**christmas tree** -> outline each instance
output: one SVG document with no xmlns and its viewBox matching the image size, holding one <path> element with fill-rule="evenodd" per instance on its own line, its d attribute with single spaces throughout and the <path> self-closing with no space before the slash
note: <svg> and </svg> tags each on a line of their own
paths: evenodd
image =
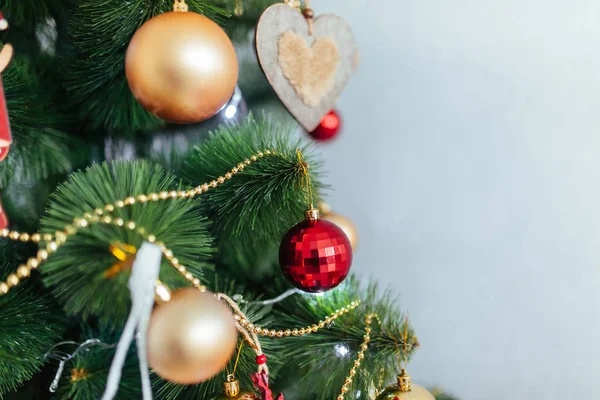
<svg viewBox="0 0 600 400">
<path fill-rule="evenodd" d="M 319 112 L 302 117 L 279 89 L 275 77 L 259 67 L 254 43 L 257 20 L 275 1 L 159 0 L 6 0 L 0 3 L 4 18 L 0 66 L 8 117 L 0 138 L 0 374 L 0 399 L 105 399 L 111 379 L 118 399 L 148 398 L 144 370 L 147 355 L 151 369 L 151 393 L 158 399 L 274 398 L 281 392 L 287 400 L 373 399 L 393 380 L 420 345 L 393 292 L 348 275 L 352 244 L 339 228 L 316 215 L 329 187 L 316 147 L 282 105 L 281 98 L 305 129 Z M 350 43 L 334 43 L 327 39 L 320 42 L 326 61 L 312 69 L 313 85 L 296 85 L 295 100 L 308 104 L 342 88 L 330 66 L 356 55 Z M 145 330 L 140 315 L 135 344 L 122 340 L 141 300 L 151 305 L 157 301 Z M 305 20 L 309 32 L 320 28 L 309 6 L 290 1 L 283 5 Z M 298 59 L 297 37 L 290 36 L 286 52 L 293 61 L 283 75 L 292 84 Z M 319 140 L 335 135 L 338 121 L 334 113 L 312 133 Z M 152 294 L 137 293 L 145 278 L 150 280 Z M 203 55 L 184 65 L 194 53 L 199 45 Z M 280 67 L 286 63 L 280 41 Z M 158 279 L 148 278 L 154 264 Z M 265 35 L 276 24 L 266 22 Z"/>
</svg>

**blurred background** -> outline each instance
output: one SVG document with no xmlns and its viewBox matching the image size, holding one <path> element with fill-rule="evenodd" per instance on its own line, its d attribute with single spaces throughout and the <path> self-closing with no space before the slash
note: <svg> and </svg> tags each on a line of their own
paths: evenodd
<svg viewBox="0 0 600 400">
<path fill-rule="evenodd" d="M 415 382 L 438 385 L 464 400 L 546 399 L 598 399 L 597 377 L 600 373 L 600 320 L 597 315 L 600 298 L 599 242 L 600 172 L 600 5 L 597 1 L 515 0 L 398 1 L 386 0 L 314 0 L 313 7 L 317 13 L 334 12 L 347 20 L 355 31 L 361 52 L 361 67 L 341 97 L 337 107 L 344 121 L 344 130 L 335 142 L 320 148 L 328 161 L 329 181 L 335 188 L 329 200 L 336 212 L 352 217 L 359 229 L 361 240 L 354 264 L 360 274 L 393 286 L 401 295 L 422 344 L 410 368 Z"/>
</svg>

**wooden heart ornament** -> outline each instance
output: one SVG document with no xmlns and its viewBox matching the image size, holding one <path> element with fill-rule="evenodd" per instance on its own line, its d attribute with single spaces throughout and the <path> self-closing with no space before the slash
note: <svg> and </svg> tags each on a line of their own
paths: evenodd
<svg viewBox="0 0 600 400">
<path fill-rule="evenodd" d="M 259 61 L 268 80 L 276 93 L 288 110 L 307 131 L 313 131 L 319 124 L 323 116 L 331 110 L 355 69 L 358 53 L 354 36 L 348 24 L 338 16 L 329 14 L 320 16 L 312 22 L 312 30 L 309 34 L 309 22 L 297 9 L 282 3 L 267 8 L 259 20 L 256 33 L 256 44 Z"/>
</svg>

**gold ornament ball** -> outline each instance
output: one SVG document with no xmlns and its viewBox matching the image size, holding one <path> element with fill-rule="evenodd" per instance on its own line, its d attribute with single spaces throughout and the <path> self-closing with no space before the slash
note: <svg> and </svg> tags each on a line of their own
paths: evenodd
<svg viewBox="0 0 600 400">
<path fill-rule="evenodd" d="M 379 395 L 376 398 L 376 400 L 435 400 L 434 396 L 431 393 L 421 386 L 414 384 L 411 385 L 411 390 L 407 392 L 402 391 L 398 385 L 394 385 L 387 388 Z"/>
<path fill-rule="evenodd" d="M 335 224 L 345 233 L 349 240 L 351 244 L 353 251 L 356 251 L 358 244 L 358 235 L 357 230 L 355 226 L 351 220 L 346 217 L 333 212 L 326 212 L 321 218 Z"/>
<path fill-rule="evenodd" d="M 259 397 L 255 394 L 251 392 L 243 391 L 237 394 L 238 395 L 231 397 L 226 396 L 228 395 L 220 394 L 212 398 L 211 400 L 260 400 L 260 397 Z"/>
<path fill-rule="evenodd" d="M 227 306 L 217 299 L 209 292 L 201 292 L 194 288 L 184 288 L 176 291 L 168 302 L 156 306 L 152 314 L 148 331 L 148 360 L 151 367 L 161 378 L 180 384 L 194 384 L 208 380 L 223 370 L 235 351 L 237 343 L 237 332 L 232 314 Z"/>
<path fill-rule="evenodd" d="M 181 123 L 196 123 L 207 119 L 216 114 L 231 97 L 235 89 L 238 76 L 238 64 L 234 47 L 227 35 L 215 22 L 208 18 L 193 12 L 167 12 L 154 17 L 142 25 L 133 36 L 127 50 L 125 66 L 128 83 L 135 98 L 150 112 L 158 117 L 170 122 Z"/>
</svg>

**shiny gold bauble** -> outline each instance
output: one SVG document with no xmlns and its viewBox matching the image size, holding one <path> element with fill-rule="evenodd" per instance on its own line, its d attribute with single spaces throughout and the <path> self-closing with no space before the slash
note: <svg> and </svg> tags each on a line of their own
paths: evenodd
<svg viewBox="0 0 600 400">
<path fill-rule="evenodd" d="M 376 397 L 376 400 L 435 400 L 434 396 L 428 391 L 424 388 L 415 384 L 411 384 L 411 391 L 405 392 L 401 391 L 399 387 L 396 385 L 391 386 L 385 389 L 380 395 Z"/>
<path fill-rule="evenodd" d="M 168 12 L 159 15 L 146 22 L 137 30 L 128 47 L 126 57 L 126 74 L 130 89 L 137 100 L 151 113 L 167 121 L 178 123 L 193 123 L 205 120 L 216 114 L 231 97 L 236 85 L 238 74 L 238 66 L 236 54 L 232 43 L 225 32 L 214 22 L 208 18 L 193 12 Z"/>
<path fill-rule="evenodd" d="M 151 368 L 162 378 L 180 384 L 194 384 L 208 380 L 223 370 L 234 352 L 237 342 L 237 332 L 232 314 L 227 306 L 217 299 L 209 292 L 202 292 L 193 288 L 179 289 L 172 295 L 171 300 L 155 307 L 152 314 L 148 331 L 148 360 Z"/>
<path fill-rule="evenodd" d="M 335 224 L 345 233 L 349 240 L 351 244 L 353 251 L 356 251 L 358 244 L 358 235 L 357 230 L 355 226 L 351 220 L 346 217 L 333 212 L 332 213 L 328 205 L 321 205 L 323 212 L 320 218 Z"/>
<path fill-rule="evenodd" d="M 220 394 L 216 396 L 211 398 L 211 400 L 262 400 L 257 395 L 251 392 L 245 391 L 240 391 L 236 396 L 230 397 L 224 394 Z"/>
<path fill-rule="evenodd" d="M 406 370 L 402 370 L 401 374 L 397 378 L 397 384 L 387 387 L 382 393 L 377 396 L 375 400 L 435 400 L 434 396 L 424 388 L 418 385 L 411 383 L 411 379 Z"/>
</svg>

